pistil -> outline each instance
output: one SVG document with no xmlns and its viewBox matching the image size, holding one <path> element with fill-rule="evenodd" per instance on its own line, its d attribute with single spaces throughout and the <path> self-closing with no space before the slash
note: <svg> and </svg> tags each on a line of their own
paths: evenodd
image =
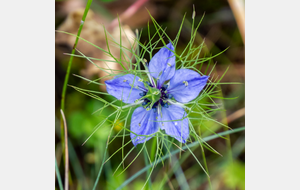
<svg viewBox="0 0 300 190">
<path fill-rule="evenodd" d="M 160 90 L 159 90 L 156 88 L 155 88 L 148 86 L 148 91 L 146 95 L 144 97 L 151 101 L 151 103 L 146 109 L 147 111 L 151 110 L 153 106 L 156 102 L 160 100 L 161 94 Z"/>
<path fill-rule="evenodd" d="M 140 98 L 140 99 L 135 100 L 138 101 L 146 99 L 148 100 L 146 102 L 145 100 L 143 104 L 147 111 L 151 110 L 155 103 L 159 101 L 161 97 L 161 93 L 158 89 L 151 86 L 147 83 L 144 83 L 146 87 L 148 90 L 147 94 L 143 93 L 140 93 L 141 96 L 144 96 Z"/>
</svg>

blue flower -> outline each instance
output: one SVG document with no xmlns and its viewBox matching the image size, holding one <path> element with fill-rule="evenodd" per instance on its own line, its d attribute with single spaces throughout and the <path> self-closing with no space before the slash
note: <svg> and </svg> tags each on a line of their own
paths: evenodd
<svg viewBox="0 0 300 190">
<path fill-rule="evenodd" d="M 189 135 L 189 124 L 186 111 L 184 109 L 183 103 L 187 103 L 196 98 L 207 83 L 208 77 L 204 75 L 202 76 L 193 70 L 183 69 L 175 70 L 175 58 L 173 45 L 169 43 L 155 54 L 149 64 L 149 69 L 145 62 L 144 64 L 149 80 L 150 81 L 145 81 L 137 76 L 132 74 L 117 76 L 112 79 L 105 82 L 109 94 L 128 104 L 137 105 L 143 105 L 134 110 L 131 120 L 131 131 L 136 134 L 130 133 L 132 141 L 135 146 L 148 140 L 153 137 L 156 132 L 160 129 L 166 131 L 164 132 L 181 142 L 185 143 Z"/>
</svg>

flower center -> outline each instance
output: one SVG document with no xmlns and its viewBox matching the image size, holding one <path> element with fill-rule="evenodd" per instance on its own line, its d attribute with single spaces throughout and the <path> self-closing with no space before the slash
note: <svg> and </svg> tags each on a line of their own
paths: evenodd
<svg viewBox="0 0 300 190">
<path fill-rule="evenodd" d="M 149 100 L 153 102 L 157 102 L 160 98 L 161 97 L 161 93 L 160 90 L 159 90 L 156 88 L 150 87 L 149 85 L 148 91 L 146 95 L 146 96 Z"/>
<path fill-rule="evenodd" d="M 159 101 L 161 97 L 161 93 L 159 89 L 155 88 L 152 87 L 148 85 L 147 90 L 148 88 L 148 90 L 147 94 L 142 98 L 144 99 L 148 99 L 148 101 L 146 101 L 146 108 L 147 106 L 146 110 L 148 111 L 151 110 L 154 104 Z"/>
<path fill-rule="evenodd" d="M 141 93 L 140 94 L 141 98 L 136 100 L 136 102 L 141 101 L 139 100 L 144 100 L 144 102 L 142 104 L 143 107 L 148 111 L 152 109 L 157 110 L 157 106 L 160 104 L 163 107 L 168 108 L 169 106 L 170 105 L 166 102 L 170 99 L 172 99 L 173 96 L 167 92 L 168 85 L 163 85 L 159 90 L 157 87 L 153 87 L 149 82 L 144 82 L 145 86 L 148 91 L 146 93 L 145 91 Z"/>
</svg>

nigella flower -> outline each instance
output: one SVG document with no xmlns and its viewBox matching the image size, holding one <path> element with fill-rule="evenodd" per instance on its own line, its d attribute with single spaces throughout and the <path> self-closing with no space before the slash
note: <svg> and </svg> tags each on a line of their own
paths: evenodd
<svg viewBox="0 0 300 190">
<path fill-rule="evenodd" d="M 134 105 L 143 105 L 135 109 L 132 115 L 130 128 L 133 133 L 130 134 L 132 141 L 135 146 L 148 140 L 153 137 L 156 132 L 160 129 L 166 131 L 164 132 L 181 142 L 185 143 L 189 135 L 189 124 L 186 112 L 184 108 L 184 103 L 187 103 L 196 98 L 207 83 L 208 76 L 201 76 L 195 71 L 187 69 L 183 69 L 175 70 L 175 58 L 173 45 L 169 43 L 155 54 L 149 63 L 149 68 L 145 62 L 144 65 L 149 79 L 149 81 L 146 81 L 132 74 L 128 74 L 121 76 L 117 76 L 112 79 L 105 82 L 109 94 L 126 103 Z"/>
</svg>

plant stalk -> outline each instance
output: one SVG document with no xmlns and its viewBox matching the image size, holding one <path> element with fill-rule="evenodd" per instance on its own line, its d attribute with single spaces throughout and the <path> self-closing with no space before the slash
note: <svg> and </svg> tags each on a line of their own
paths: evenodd
<svg viewBox="0 0 300 190">
<path fill-rule="evenodd" d="M 72 64 L 73 58 L 73 54 L 75 54 L 76 49 L 83 26 L 92 1 L 93 0 L 88 0 L 84 13 L 82 17 L 81 23 L 78 30 L 77 35 L 73 49 L 71 53 L 69 62 L 68 63 L 67 71 L 65 77 L 62 93 L 61 100 L 61 109 L 64 113 L 65 105 L 65 98 L 68 81 Z M 60 117 L 61 135 L 62 149 L 64 153 L 65 140 L 64 142 L 64 125 L 62 116 Z M 65 160 L 65 157 L 63 153 L 63 160 Z"/>
</svg>

